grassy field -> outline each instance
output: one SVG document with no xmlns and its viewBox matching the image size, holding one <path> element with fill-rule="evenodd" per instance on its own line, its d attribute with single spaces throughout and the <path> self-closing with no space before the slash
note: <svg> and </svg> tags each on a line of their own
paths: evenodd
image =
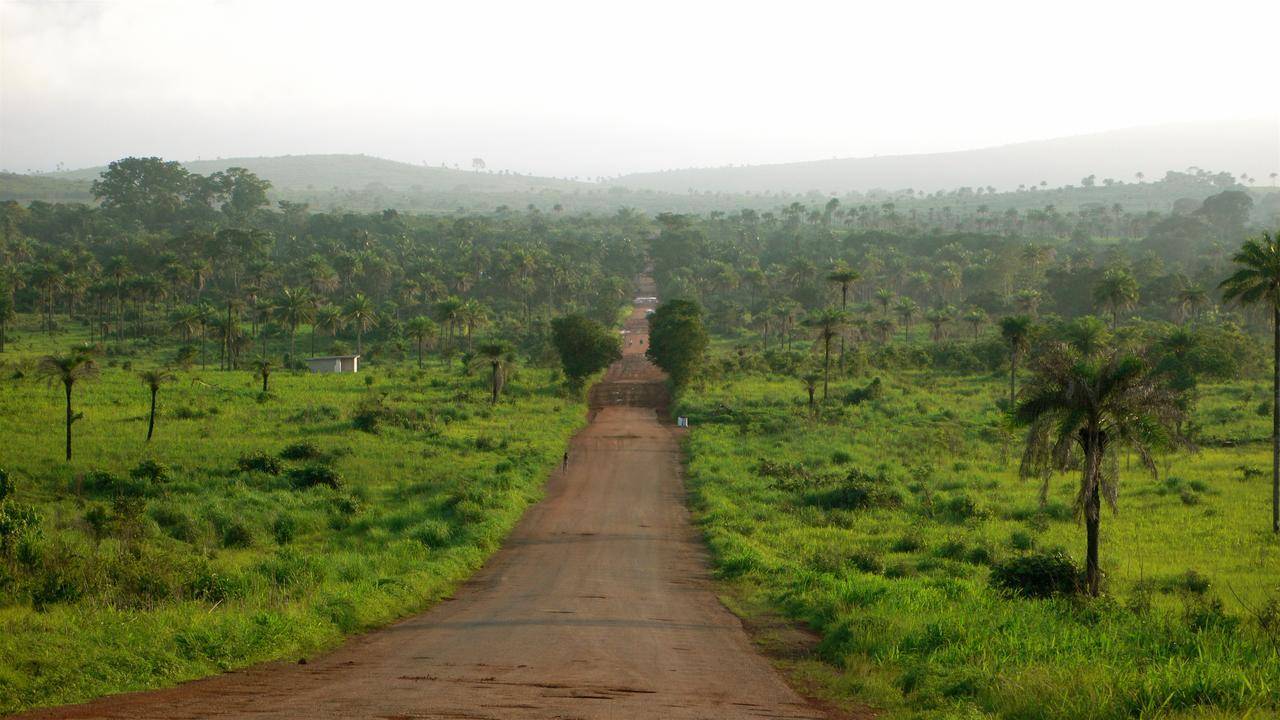
<svg viewBox="0 0 1280 720">
<path fill-rule="evenodd" d="M 872 705 L 891 717 L 996 718 L 1277 717 L 1280 700 L 1280 543 L 1269 531 L 1269 420 L 1263 383 L 1204 387 L 1194 420 L 1200 425 L 1201 450 L 1162 456 L 1158 481 L 1133 462 L 1123 461 L 1119 511 L 1104 513 L 1101 544 L 1107 596 L 1099 601 L 1023 599 L 996 592 L 988 584 L 990 567 L 1006 558 L 1059 547 L 1079 561 L 1084 555 L 1084 530 L 1073 518 L 1076 475 L 1056 475 L 1042 507 L 1038 481 L 1017 478 L 1020 434 L 1003 423 L 995 401 L 1008 391 L 1005 377 L 917 372 L 879 373 L 878 389 L 871 374 L 835 382 L 822 421 L 809 420 L 802 384 L 795 379 L 739 370 L 686 393 L 674 411 L 691 418 L 694 429 L 687 442 L 693 508 L 735 604 L 750 612 L 781 612 L 821 632 L 821 664 L 792 668 L 832 697 Z"/>
<path fill-rule="evenodd" d="M 532 501 L 586 412 L 579 399 L 564 396 L 552 371 L 520 368 L 497 407 L 487 405 L 487 376 L 432 362 L 424 371 L 410 363 L 369 366 L 356 376 L 274 372 L 269 394 L 259 394 L 261 382 L 248 371 L 185 370 L 160 391 L 156 436 L 146 444 L 148 393 L 137 372 L 158 365 L 163 353 L 130 347 L 98 358 L 102 376 L 76 385 L 75 458 L 68 464 L 62 458 L 63 389 L 37 378 L 32 368 L 39 354 L 67 346 L 72 338 L 26 335 L 0 359 L 0 465 L 17 484 L 16 503 L 40 513 L 39 529 L 0 554 L 0 714 L 40 705 L 79 701 L 107 693 L 156 687 L 272 658 L 294 659 L 332 646 L 347 634 L 390 621 L 431 604 L 482 564 Z"/>
</svg>

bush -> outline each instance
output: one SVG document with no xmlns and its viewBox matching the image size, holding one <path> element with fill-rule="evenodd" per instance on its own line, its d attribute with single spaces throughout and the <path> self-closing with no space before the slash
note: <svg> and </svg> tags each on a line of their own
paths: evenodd
<svg viewBox="0 0 1280 720">
<path fill-rule="evenodd" d="M 1017 530 L 1010 534 L 1009 545 L 1012 549 L 1019 551 L 1027 551 L 1032 550 L 1035 546 L 1035 537 L 1030 533 L 1021 530 Z"/>
<path fill-rule="evenodd" d="M 241 472 L 259 472 L 270 475 L 279 475 L 283 470 L 283 464 L 278 458 L 261 451 L 257 451 L 237 459 L 237 466 Z"/>
<path fill-rule="evenodd" d="M 287 446 L 280 452 L 279 457 L 284 460 L 298 461 L 315 460 L 325 457 L 323 452 L 316 444 L 309 442 L 301 442 Z"/>
<path fill-rule="evenodd" d="M 160 484 L 167 483 L 171 478 L 171 473 L 169 468 L 165 465 L 152 459 L 145 459 L 130 471 L 130 477 L 135 480 L 147 482 L 153 484 Z"/>
<path fill-rule="evenodd" d="M 300 468 L 290 470 L 288 474 L 289 480 L 295 489 L 304 489 L 319 486 L 329 487 L 336 490 L 344 487 L 344 480 L 338 471 L 325 465 L 313 463 Z"/>
<path fill-rule="evenodd" d="M 297 521 L 292 515 L 286 514 L 282 514 L 277 517 L 273 523 L 272 528 L 273 537 L 278 545 L 286 545 L 293 541 L 296 535 L 297 525 Z"/>
<path fill-rule="evenodd" d="M 844 399 L 845 404 L 856 405 L 866 401 L 880 399 L 883 395 L 883 386 L 880 377 L 875 377 L 870 383 L 861 388 L 856 388 L 848 392 Z"/>
<path fill-rule="evenodd" d="M 11 496 L 16 492 L 16 481 L 12 479 L 8 472 L 0 467 L 0 502 L 2 502 Z"/>
<path fill-rule="evenodd" d="M 808 503 L 829 510 L 838 509 L 851 510 L 875 508 L 889 508 L 900 507 L 903 503 L 903 493 L 881 473 L 874 476 L 855 468 L 835 488 L 811 493 L 806 499 Z"/>
<path fill-rule="evenodd" d="M 935 508 L 943 519 L 958 523 L 966 521 L 972 518 L 986 515 L 975 500 L 965 493 L 959 493 L 940 502 Z"/>
<path fill-rule="evenodd" d="M 233 548 L 244 548 L 251 547 L 254 543 L 254 537 L 251 529 L 243 522 L 236 521 L 228 524 L 223 531 L 221 540 L 224 547 Z"/>
<path fill-rule="evenodd" d="M 1059 551 L 1052 551 L 1016 556 L 995 564 L 991 569 L 990 582 L 996 589 L 1024 597 L 1041 598 L 1077 593 L 1080 571 L 1070 557 Z"/>
</svg>

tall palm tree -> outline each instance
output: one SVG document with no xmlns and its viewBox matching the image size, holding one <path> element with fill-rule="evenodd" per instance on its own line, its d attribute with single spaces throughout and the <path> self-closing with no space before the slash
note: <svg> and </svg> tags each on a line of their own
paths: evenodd
<svg viewBox="0 0 1280 720">
<path fill-rule="evenodd" d="M 986 312 L 979 308 L 974 308 L 965 314 L 963 320 L 971 326 L 974 340 L 978 339 L 980 330 L 982 326 L 987 320 L 987 316 Z"/>
<path fill-rule="evenodd" d="M 452 341 L 461 317 L 464 302 L 456 296 L 450 296 L 436 303 L 434 309 L 435 319 L 445 326 L 445 343 L 444 350 L 447 355 L 452 348 Z"/>
<path fill-rule="evenodd" d="M 830 348 L 831 341 L 840 334 L 847 321 L 846 313 L 832 308 L 828 308 L 811 315 L 806 321 L 807 325 L 817 330 L 819 340 L 823 346 L 823 402 L 825 403 L 828 397 Z"/>
<path fill-rule="evenodd" d="M 896 296 L 893 292 L 887 288 L 880 288 L 875 294 L 875 302 L 880 305 L 884 317 L 888 318 L 889 309 L 893 302 Z"/>
<path fill-rule="evenodd" d="M 345 325 L 345 317 L 340 309 L 332 305 L 327 304 L 317 308 L 313 329 L 313 344 L 312 353 L 315 354 L 314 343 L 315 332 L 322 332 L 333 338 Z"/>
<path fill-rule="evenodd" d="M 909 341 L 911 327 L 912 321 L 920 309 L 917 304 L 912 298 L 901 298 L 895 307 L 896 313 L 902 321 L 904 332 L 904 341 Z"/>
<path fill-rule="evenodd" d="M 467 350 L 472 351 L 475 328 L 487 321 L 488 317 L 488 309 L 477 300 L 469 298 L 463 301 L 462 305 L 459 309 L 459 321 L 465 326 L 467 342 Z"/>
<path fill-rule="evenodd" d="M 501 390 L 508 372 L 514 366 L 515 357 L 511 347 L 507 343 L 499 341 L 490 341 L 481 344 L 475 353 L 474 363 L 488 366 L 491 372 L 491 404 L 497 404 Z"/>
<path fill-rule="evenodd" d="M 426 340 L 435 336 L 437 329 L 436 323 L 426 316 L 419 315 L 409 320 L 405 328 L 408 335 L 415 340 L 417 348 L 417 359 L 419 368 L 423 367 L 423 346 Z"/>
<path fill-rule="evenodd" d="M 1196 285 L 1190 285 L 1179 290 L 1177 297 L 1181 322 L 1185 323 L 1189 319 L 1195 316 L 1198 311 L 1208 300 L 1208 294 L 1204 288 Z"/>
<path fill-rule="evenodd" d="M 0 286 L 0 353 L 5 352 L 9 324 L 16 316 L 15 304 L 10 289 L 4 286 Z"/>
<path fill-rule="evenodd" d="M 289 325 L 290 337 L 289 356 L 291 361 L 296 357 L 295 344 L 296 333 L 298 325 L 312 321 L 315 316 L 315 306 L 313 298 L 305 288 L 284 288 L 274 304 L 274 311 L 279 318 Z"/>
<path fill-rule="evenodd" d="M 1102 278 L 1094 288 L 1093 293 L 1095 301 L 1108 308 L 1112 316 L 1112 329 L 1117 329 L 1119 312 L 1131 308 L 1137 302 L 1139 290 L 1137 280 L 1127 268 L 1113 268 L 1106 271 Z"/>
<path fill-rule="evenodd" d="M 39 363 L 38 370 L 39 375 L 62 384 L 65 390 L 65 457 L 68 462 L 72 457 L 72 424 L 82 416 L 73 412 L 72 393 L 74 385 L 81 380 L 89 380 L 98 376 L 99 370 L 89 350 L 84 348 L 75 348 L 65 355 L 49 355 L 42 358 Z"/>
<path fill-rule="evenodd" d="M 1097 596 L 1100 588 L 1099 551 L 1099 532 L 1102 498 L 1114 508 L 1117 496 L 1120 447 L 1132 448 L 1152 474 L 1158 472 L 1151 453 L 1154 446 L 1177 438 L 1175 427 L 1185 413 L 1177 392 L 1171 389 L 1164 375 L 1150 372 L 1145 362 L 1137 357 L 1116 353 L 1085 358 L 1067 346 L 1056 345 L 1036 360 L 1032 381 L 1023 389 L 1023 399 L 1016 409 L 1015 420 L 1029 428 L 1020 471 L 1022 477 L 1040 476 L 1044 483 L 1040 494 L 1045 497 L 1052 472 L 1080 467 L 1081 475 L 1077 506 L 1086 522 L 1086 590 L 1092 596 Z"/>
<path fill-rule="evenodd" d="M 1000 320 L 1000 334 L 1010 347 L 1010 393 L 1009 406 L 1011 413 L 1016 405 L 1016 378 L 1018 362 L 1022 353 L 1026 348 L 1029 342 L 1032 326 L 1031 317 L 1024 315 L 1006 316 Z"/>
<path fill-rule="evenodd" d="M 1264 233 L 1261 237 L 1248 239 L 1233 259 L 1240 269 L 1221 283 L 1224 300 L 1250 304 L 1262 304 L 1270 311 L 1273 335 L 1272 451 L 1273 455 L 1272 500 L 1273 532 L 1280 535 L 1280 234 Z"/>
<path fill-rule="evenodd" d="M 834 266 L 831 272 L 827 276 L 828 281 L 839 285 L 841 293 L 841 303 L 840 308 L 841 312 L 847 312 L 847 298 L 850 285 L 860 279 L 861 275 L 841 261 Z M 840 365 L 843 371 L 845 358 L 845 337 L 841 333 L 840 340 Z"/>
<path fill-rule="evenodd" d="M 264 357 L 254 358 L 251 364 L 255 374 L 261 378 L 262 382 L 262 388 L 261 392 L 265 393 L 268 392 L 268 385 L 269 377 L 275 366 L 273 362 L 268 358 Z"/>
<path fill-rule="evenodd" d="M 887 343 L 889 336 L 893 329 L 894 325 L 893 321 L 887 317 L 876 319 L 873 323 L 879 337 L 879 342 L 883 345 Z"/>
<path fill-rule="evenodd" d="M 357 354 L 363 354 L 362 337 L 364 331 L 377 326 L 377 316 L 373 301 L 361 293 L 356 293 L 348 303 L 344 310 L 345 320 L 355 327 L 357 335 Z"/>
<path fill-rule="evenodd" d="M 149 443 L 153 435 L 155 424 L 157 401 L 157 396 L 161 386 L 176 379 L 176 375 L 163 368 L 145 371 L 140 374 L 141 378 L 148 388 L 150 393 L 150 409 L 146 439 Z"/>
<path fill-rule="evenodd" d="M 817 383 L 821 376 L 813 372 L 807 372 L 800 377 L 807 394 L 808 400 L 808 409 L 811 416 L 815 416 L 815 396 Z"/>
</svg>

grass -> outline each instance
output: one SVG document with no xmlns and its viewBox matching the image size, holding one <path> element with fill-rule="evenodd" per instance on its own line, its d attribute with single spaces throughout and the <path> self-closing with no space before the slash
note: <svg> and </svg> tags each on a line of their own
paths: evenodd
<svg viewBox="0 0 1280 720">
<path fill-rule="evenodd" d="M 145 444 L 148 394 L 136 371 L 159 364 L 161 353 L 130 344 L 118 355 L 99 358 L 102 377 L 76 386 L 75 459 L 62 461 L 62 389 L 36 379 L 31 369 L 37 355 L 69 344 L 70 338 L 27 336 L 0 359 L 0 464 L 18 484 L 15 501 L 41 514 L 40 532 L 0 555 L 0 714 L 119 692 L 153 688 L 270 659 L 295 659 L 333 646 L 346 636 L 427 607 L 479 567 L 535 499 L 570 435 L 585 422 L 582 402 L 563 396 L 551 371 L 524 367 L 510 380 L 500 405 L 487 405 L 486 378 L 434 363 L 424 371 L 409 363 L 371 366 L 357 375 L 317 375 L 276 371 L 269 395 L 259 395 L 260 381 L 248 371 L 188 370 L 161 390 L 155 440 Z M 157 482 L 129 478 L 146 459 L 157 462 L 168 477 Z"/>
<path fill-rule="evenodd" d="M 851 391 L 868 387 L 870 375 L 835 381 L 822 421 L 810 421 L 799 380 L 760 372 L 726 371 L 713 383 L 685 392 L 674 412 L 691 417 L 688 474 L 695 514 L 712 550 L 718 573 L 738 596 L 809 624 L 824 637 L 818 650 L 831 675 L 820 684 L 836 699 L 857 699 L 896 717 L 956 718 L 1274 717 L 1280 707 L 1280 543 L 1270 532 L 1268 419 L 1257 412 L 1266 390 L 1251 381 L 1205 388 L 1195 416 L 1205 445 L 1200 452 L 1162 456 L 1160 480 L 1153 479 L 1133 461 L 1123 460 L 1119 512 L 1104 514 L 1101 545 L 1108 597 L 1091 602 L 1068 598 L 1033 600 L 1002 595 L 987 584 L 991 565 L 1041 549 L 1062 548 L 1080 561 L 1085 535 L 1072 516 L 1076 476 L 1057 475 L 1042 507 L 1037 482 L 1017 479 L 1018 436 L 1004 427 L 996 401 L 1008 392 L 1004 377 L 917 372 L 880 372 L 882 393 L 856 403 L 844 401 Z"/>
</svg>

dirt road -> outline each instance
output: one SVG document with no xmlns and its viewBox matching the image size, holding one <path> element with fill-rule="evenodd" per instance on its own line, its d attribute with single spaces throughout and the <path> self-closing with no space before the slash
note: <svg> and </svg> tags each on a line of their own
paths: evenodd
<svg viewBox="0 0 1280 720">
<path fill-rule="evenodd" d="M 704 550 L 686 515 L 676 428 L 659 422 L 655 408 L 666 403 L 660 373 L 642 357 L 647 344 L 643 307 L 627 322 L 625 356 L 591 392 L 592 422 L 572 440 L 568 469 L 551 476 L 544 500 L 529 510 L 502 550 L 451 599 L 422 614 L 361 637 L 305 665 L 276 663 L 155 692 L 108 697 L 91 703 L 32 713 L 30 718 L 511 718 L 683 719 L 688 718 L 823 718 L 823 714 L 796 695 L 752 647 L 738 620 L 723 608 L 711 590 Z"/>
</svg>

